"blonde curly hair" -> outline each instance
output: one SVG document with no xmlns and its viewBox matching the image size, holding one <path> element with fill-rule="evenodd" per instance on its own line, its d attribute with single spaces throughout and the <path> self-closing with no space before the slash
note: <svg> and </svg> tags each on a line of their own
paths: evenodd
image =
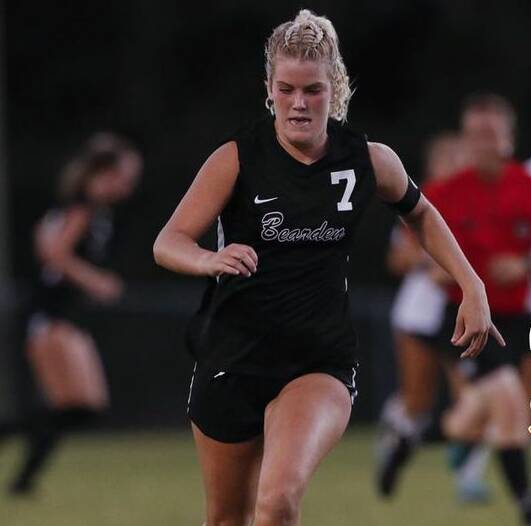
<svg viewBox="0 0 531 526">
<path fill-rule="evenodd" d="M 275 59 L 279 54 L 305 60 L 326 60 L 329 65 L 329 75 L 332 87 L 332 97 L 330 105 L 330 117 L 341 122 L 346 122 L 348 106 L 352 93 L 346 68 L 339 50 L 337 34 L 330 20 L 323 16 L 318 16 L 308 10 L 302 9 L 294 20 L 286 22 L 276 27 L 267 41 L 265 48 L 265 65 L 268 86 L 270 85 L 274 72 Z M 266 107 L 273 113 L 271 101 L 267 98 Z"/>
</svg>

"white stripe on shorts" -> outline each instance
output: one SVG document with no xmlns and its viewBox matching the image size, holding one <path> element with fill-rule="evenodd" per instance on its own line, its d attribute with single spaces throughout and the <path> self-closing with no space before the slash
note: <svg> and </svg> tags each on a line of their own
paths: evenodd
<svg viewBox="0 0 531 526">
<path fill-rule="evenodd" d="M 187 414 L 189 411 L 191 398 L 192 394 L 192 390 L 194 382 L 197 365 L 197 362 L 195 362 L 192 376 L 189 389 L 189 394 L 187 404 Z"/>
<path fill-rule="evenodd" d="M 352 381 L 352 387 L 353 391 L 351 397 L 351 401 L 353 406 L 355 398 L 358 396 L 358 392 L 356 388 L 356 384 L 355 380 L 356 374 L 356 367 L 353 367 L 352 370 L 353 371 L 352 378 L 351 383 Z"/>
</svg>

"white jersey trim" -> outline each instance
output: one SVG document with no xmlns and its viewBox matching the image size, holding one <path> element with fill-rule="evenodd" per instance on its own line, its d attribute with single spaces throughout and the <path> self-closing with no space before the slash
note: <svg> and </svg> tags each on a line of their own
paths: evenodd
<svg viewBox="0 0 531 526">
<path fill-rule="evenodd" d="M 223 227 L 220 216 L 218 216 L 217 221 L 217 248 L 218 252 L 225 248 L 225 236 Z M 219 282 L 219 276 L 216 276 L 216 281 Z"/>
</svg>

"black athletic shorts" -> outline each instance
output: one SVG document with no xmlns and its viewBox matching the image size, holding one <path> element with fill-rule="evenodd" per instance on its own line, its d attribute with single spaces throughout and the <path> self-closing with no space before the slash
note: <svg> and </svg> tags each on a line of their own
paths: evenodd
<svg viewBox="0 0 531 526">
<path fill-rule="evenodd" d="M 290 381 L 305 374 L 316 373 L 326 373 L 340 380 L 349 392 L 353 404 L 357 393 L 355 380 L 358 364 L 351 368 L 343 368 L 328 366 L 313 368 L 286 378 L 269 377 L 252 374 L 219 371 L 196 365 L 191 382 L 187 409 L 190 419 L 205 435 L 220 442 L 233 443 L 249 440 L 263 433 L 265 408 Z"/>
<path fill-rule="evenodd" d="M 491 319 L 506 341 L 506 347 L 501 347 L 493 336 L 489 335 L 488 341 L 484 349 L 477 358 L 467 360 L 463 370 L 471 379 L 479 378 L 505 365 L 512 365 L 518 368 L 526 355 L 531 355 L 529 347 L 529 333 L 531 326 L 531 315 L 526 313 L 510 315 L 493 315 Z M 449 304 L 446 310 L 445 317 L 439 339 L 438 348 L 445 352 L 454 360 L 459 360 L 459 355 L 466 349 L 453 346 L 450 341 L 454 330 L 458 307 L 456 304 Z"/>
</svg>

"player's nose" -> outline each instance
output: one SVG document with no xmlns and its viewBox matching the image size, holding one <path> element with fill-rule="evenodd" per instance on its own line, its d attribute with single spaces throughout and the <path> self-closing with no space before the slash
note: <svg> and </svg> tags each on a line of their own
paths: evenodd
<svg viewBox="0 0 531 526">
<path fill-rule="evenodd" d="M 305 110 L 307 107 L 306 99 L 303 93 L 295 93 L 293 104 L 293 109 L 300 110 Z"/>
</svg>

